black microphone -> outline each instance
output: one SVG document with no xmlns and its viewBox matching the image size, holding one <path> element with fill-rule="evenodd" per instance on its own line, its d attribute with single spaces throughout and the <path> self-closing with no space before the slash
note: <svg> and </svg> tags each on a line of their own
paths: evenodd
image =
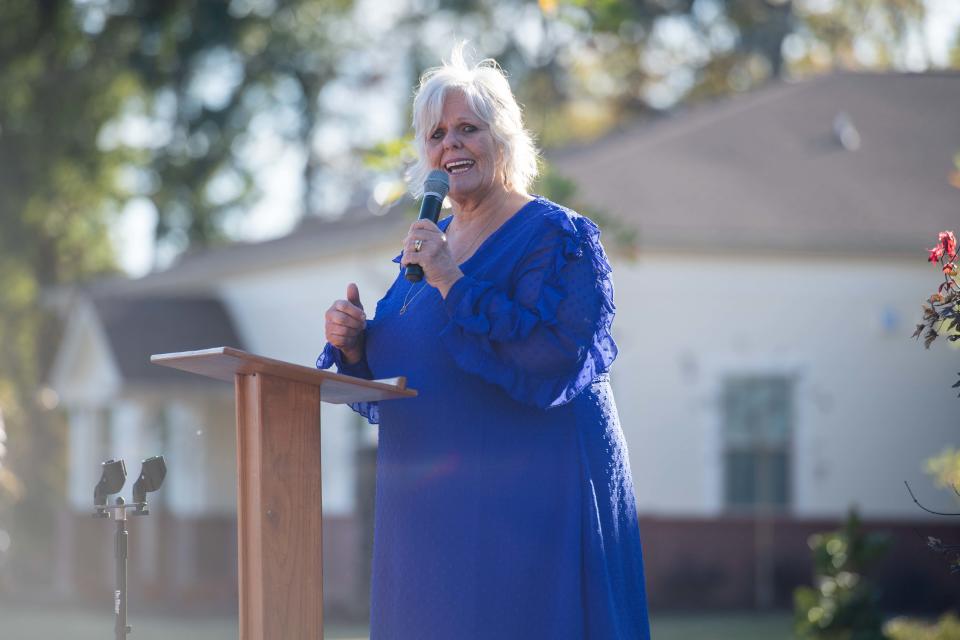
<svg viewBox="0 0 960 640">
<path fill-rule="evenodd" d="M 438 220 L 443 201 L 449 190 L 449 179 L 447 173 L 441 170 L 433 170 L 427 177 L 424 184 L 423 195 L 419 216 L 420 220 L 427 219 L 436 224 Z M 421 281 L 424 275 L 422 267 L 417 264 L 408 264 L 405 271 L 405 277 L 408 281 L 415 282 Z"/>
</svg>

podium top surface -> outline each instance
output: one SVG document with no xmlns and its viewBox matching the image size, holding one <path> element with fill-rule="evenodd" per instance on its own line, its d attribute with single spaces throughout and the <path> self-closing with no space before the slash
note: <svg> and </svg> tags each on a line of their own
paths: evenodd
<svg viewBox="0 0 960 640">
<path fill-rule="evenodd" d="M 417 391 L 406 388 L 406 379 L 402 377 L 385 380 L 368 380 L 316 369 L 252 354 L 230 347 L 217 347 L 203 350 L 151 355 L 152 363 L 232 383 L 237 374 L 262 374 L 313 385 L 321 389 L 321 401 L 337 404 L 395 399 L 417 396 Z"/>
</svg>

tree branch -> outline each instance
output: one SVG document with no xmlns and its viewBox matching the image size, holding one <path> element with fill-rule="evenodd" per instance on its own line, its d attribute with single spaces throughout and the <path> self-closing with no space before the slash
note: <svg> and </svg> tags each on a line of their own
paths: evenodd
<svg viewBox="0 0 960 640">
<path fill-rule="evenodd" d="M 923 510 L 927 512 L 935 515 L 950 516 L 960 516 L 960 513 L 947 513 L 934 511 L 926 507 L 920 503 L 914 495 L 908 483 L 904 481 L 909 494 L 912 499 L 917 506 Z M 954 487 L 955 492 L 958 490 Z"/>
</svg>

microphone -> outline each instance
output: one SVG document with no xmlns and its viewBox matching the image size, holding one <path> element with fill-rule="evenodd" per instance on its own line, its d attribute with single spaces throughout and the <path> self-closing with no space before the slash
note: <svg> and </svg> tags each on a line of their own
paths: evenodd
<svg viewBox="0 0 960 640">
<path fill-rule="evenodd" d="M 427 177 L 424 184 L 422 201 L 419 216 L 419 220 L 427 219 L 436 224 L 438 220 L 443 201 L 449 190 L 449 179 L 447 173 L 441 170 L 433 170 Z M 408 264 L 405 271 L 405 277 L 408 281 L 415 282 L 421 281 L 424 275 L 422 267 L 417 264 Z"/>
</svg>

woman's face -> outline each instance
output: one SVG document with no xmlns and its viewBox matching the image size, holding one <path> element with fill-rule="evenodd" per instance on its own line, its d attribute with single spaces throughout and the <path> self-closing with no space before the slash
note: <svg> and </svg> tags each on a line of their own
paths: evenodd
<svg viewBox="0 0 960 640">
<path fill-rule="evenodd" d="M 499 151 L 488 125 L 473 112 L 463 93 L 456 90 L 447 95 L 443 107 L 441 118 L 435 129 L 427 134 L 426 150 L 431 167 L 445 170 L 450 180 L 449 197 L 460 204 L 468 201 L 475 202 L 481 200 L 496 186 L 502 187 Z"/>
</svg>

